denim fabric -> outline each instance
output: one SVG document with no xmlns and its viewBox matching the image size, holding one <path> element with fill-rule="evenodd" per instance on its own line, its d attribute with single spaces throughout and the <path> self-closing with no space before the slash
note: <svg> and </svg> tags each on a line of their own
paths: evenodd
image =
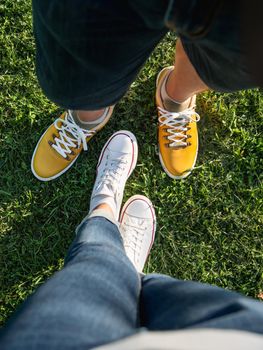
<svg viewBox="0 0 263 350">
<path fill-rule="evenodd" d="M 124 252 L 122 240 L 117 226 L 104 218 L 96 217 L 85 221 L 77 228 L 78 232 L 65 260 L 65 267 L 51 278 L 30 297 L 10 322 L 0 340 L 0 349 L 28 350 L 33 349 L 44 350 L 89 349 L 95 346 L 127 336 L 135 332 L 137 326 L 138 308 L 138 302 L 140 290 L 140 280 L 136 271 Z"/>
<path fill-rule="evenodd" d="M 175 28 L 192 63 L 202 79 L 209 87 L 221 91 L 233 91 L 254 86 L 246 61 L 246 54 L 243 49 L 240 38 L 240 22 L 239 5 L 237 1 L 203 0 L 110 0 L 44 0 L 33 0 L 33 21 L 37 52 L 36 56 L 37 74 L 41 87 L 48 98 L 64 108 L 91 110 L 102 108 L 114 104 L 123 96 L 154 48 L 167 32 L 169 28 Z"/>
<path fill-rule="evenodd" d="M 140 277 L 125 254 L 121 237 L 116 225 L 102 217 L 95 217 L 83 221 L 78 228 L 76 237 L 65 260 L 65 267 L 51 278 L 34 293 L 22 306 L 7 324 L 0 337 L 0 350 L 59 350 L 64 349 L 85 350 L 120 339 L 139 332 L 143 329 L 156 330 L 167 330 L 191 328 L 221 328 L 247 330 L 252 332 L 263 333 L 263 304 L 237 294 L 219 288 L 188 281 L 179 281 L 165 275 L 149 275 Z"/>
<path fill-rule="evenodd" d="M 143 278 L 141 298 L 141 326 L 145 326 L 150 330 L 175 330 L 193 328 L 207 328 L 245 330 L 263 334 L 263 303 L 245 297 L 237 293 L 232 292 L 213 286 L 192 281 L 181 281 L 165 275 L 150 274 Z"/>
</svg>

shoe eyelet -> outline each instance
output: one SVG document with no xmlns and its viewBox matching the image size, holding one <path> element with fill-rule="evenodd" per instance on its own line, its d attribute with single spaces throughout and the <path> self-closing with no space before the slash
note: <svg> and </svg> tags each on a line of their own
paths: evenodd
<svg viewBox="0 0 263 350">
<path fill-rule="evenodd" d="M 51 146 L 53 146 L 53 142 L 49 140 L 48 142 L 49 146 L 53 147 Z"/>
</svg>

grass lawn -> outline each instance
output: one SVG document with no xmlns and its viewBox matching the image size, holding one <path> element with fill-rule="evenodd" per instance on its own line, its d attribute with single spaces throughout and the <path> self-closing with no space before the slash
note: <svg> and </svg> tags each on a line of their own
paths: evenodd
<svg viewBox="0 0 263 350">
<path fill-rule="evenodd" d="M 0 209 L 0 320 L 2 324 L 25 298 L 50 276 L 63 265 L 63 259 L 74 236 L 74 229 L 86 213 L 95 176 L 95 168 L 101 148 L 112 133 L 120 129 L 131 130 L 136 135 L 139 145 L 138 165 L 127 184 L 124 201 L 133 194 L 143 194 L 150 197 L 155 206 L 158 224 L 156 241 L 145 271 L 170 274 L 182 279 L 191 279 L 213 284 L 256 297 L 263 291 L 263 245 L 262 228 L 263 222 L 262 207 L 263 103 L 262 94 L 258 89 L 230 94 L 206 93 L 198 98 L 200 149 L 196 168 L 187 179 L 179 181 L 170 179 L 163 171 L 158 159 L 156 133 L 157 118 L 154 103 L 154 88 L 156 75 L 162 67 L 172 62 L 175 38 L 172 33 L 159 45 L 125 97 L 118 104 L 113 118 L 90 144 L 89 151 L 81 156 L 72 169 L 55 181 L 42 184 L 31 175 L 30 162 L 33 150 L 40 136 L 61 111 L 58 107 L 47 100 L 39 88 L 34 71 L 34 45 L 32 34 L 30 0 L 3 0 L 0 5 Z"/>
</svg>

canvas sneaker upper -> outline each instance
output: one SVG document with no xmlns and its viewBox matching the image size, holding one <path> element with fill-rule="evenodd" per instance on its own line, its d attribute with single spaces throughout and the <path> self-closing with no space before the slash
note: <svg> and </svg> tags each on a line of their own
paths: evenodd
<svg viewBox="0 0 263 350">
<path fill-rule="evenodd" d="M 157 77 L 156 100 L 158 115 L 158 120 L 159 124 L 158 129 L 159 155 L 160 161 L 165 171 L 171 178 L 178 179 L 184 178 L 189 175 L 191 171 L 194 167 L 196 162 L 198 150 L 198 138 L 197 123 L 200 119 L 200 117 L 195 111 L 195 95 L 184 103 L 178 104 L 162 98 L 162 90 L 173 67 L 167 67 L 162 70 Z"/>
<path fill-rule="evenodd" d="M 135 195 L 126 202 L 122 210 L 120 217 L 120 230 L 123 240 L 126 253 L 138 272 L 142 272 L 154 241 L 156 228 L 156 218 L 154 209 L 152 203 L 147 197 L 139 195 Z"/>
<path fill-rule="evenodd" d="M 136 138 L 130 131 L 118 131 L 110 137 L 102 150 L 97 167 L 97 175 L 91 196 L 90 211 L 91 212 L 100 204 L 105 203 L 110 206 L 114 214 L 115 220 L 118 221 L 120 208 L 122 201 L 124 189 L 127 180 L 136 166 L 138 153 L 138 147 Z"/>
<path fill-rule="evenodd" d="M 41 181 L 47 181 L 55 179 L 64 173 L 74 164 L 82 150 L 87 150 L 87 144 L 90 139 L 107 123 L 111 116 L 113 111 L 113 107 L 107 107 L 106 112 L 105 119 L 95 127 L 89 130 L 83 129 L 75 123 L 75 122 L 70 110 L 63 114 L 51 125 L 48 128 L 41 137 L 34 151 L 31 162 L 31 168 L 34 175 Z"/>
</svg>

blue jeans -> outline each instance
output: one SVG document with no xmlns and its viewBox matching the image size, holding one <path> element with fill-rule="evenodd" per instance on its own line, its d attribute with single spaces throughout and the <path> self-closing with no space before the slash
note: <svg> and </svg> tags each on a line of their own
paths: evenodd
<svg viewBox="0 0 263 350">
<path fill-rule="evenodd" d="M 212 286 L 190 281 L 179 281 L 167 276 L 154 274 L 141 277 L 136 271 L 125 253 L 121 236 L 116 225 L 103 217 L 94 217 L 83 221 L 77 230 L 77 235 L 70 249 L 65 261 L 65 267 L 51 278 L 34 293 L 22 306 L 10 320 L 2 332 L 0 340 L 0 350 L 9 349 L 23 350 L 38 349 L 64 349 L 85 350 L 123 338 L 141 331 L 142 327 L 151 330 L 175 330 L 185 328 L 217 328 L 245 330 L 259 333 L 263 333 L 263 304 L 235 293 Z"/>
</svg>

